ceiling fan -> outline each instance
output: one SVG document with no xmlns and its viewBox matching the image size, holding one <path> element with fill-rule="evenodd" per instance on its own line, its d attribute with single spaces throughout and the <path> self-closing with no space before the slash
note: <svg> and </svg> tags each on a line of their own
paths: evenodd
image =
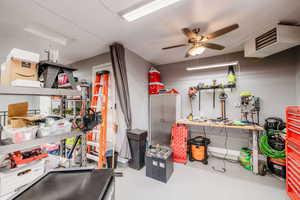
<svg viewBox="0 0 300 200">
<path fill-rule="evenodd" d="M 225 47 L 221 45 L 213 43 L 207 43 L 206 41 L 220 36 L 232 31 L 238 28 L 239 26 L 238 24 L 234 24 L 226 27 L 207 35 L 203 35 L 199 34 L 200 32 L 200 28 L 198 28 L 191 30 L 188 28 L 183 28 L 182 31 L 187 38 L 188 38 L 188 42 L 187 43 L 161 48 L 164 50 L 185 46 L 191 46 L 191 47 L 187 52 L 185 56 L 186 57 L 199 55 L 203 53 L 206 47 L 207 48 L 217 50 L 223 50 Z"/>
</svg>

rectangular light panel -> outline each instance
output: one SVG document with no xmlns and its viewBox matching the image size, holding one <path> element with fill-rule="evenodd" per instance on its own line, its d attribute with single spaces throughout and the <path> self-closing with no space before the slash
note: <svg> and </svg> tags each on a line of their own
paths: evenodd
<svg viewBox="0 0 300 200">
<path fill-rule="evenodd" d="M 229 66 L 233 66 L 231 65 L 235 66 L 239 64 L 238 61 L 233 61 L 235 62 L 222 63 L 218 64 L 206 65 L 202 66 L 190 67 L 186 68 L 187 71 L 200 70 L 215 68 L 225 67 Z"/>
<path fill-rule="evenodd" d="M 123 18 L 130 22 L 135 20 L 152 13 L 158 10 L 168 6 L 182 0 L 154 0 L 150 2 L 141 6 L 122 15 Z"/>
</svg>

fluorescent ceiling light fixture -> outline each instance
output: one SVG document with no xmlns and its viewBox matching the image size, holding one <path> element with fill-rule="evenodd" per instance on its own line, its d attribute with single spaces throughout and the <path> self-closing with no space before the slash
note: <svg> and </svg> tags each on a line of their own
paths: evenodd
<svg viewBox="0 0 300 200">
<path fill-rule="evenodd" d="M 61 35 L 52 31 L 48 30 L 47 31 L 44 27 L 34 26 L 30 26 L 25 28 L 24 27 L 24 32 L 25 31 L 39 37 L 53 42 L 59 44 L 63 46 L 66 46 L 68 42 L 68 39 Z"/>
<path fill-rule="evenodd" d="M 216 64 L 201 66 L 191 67 L 186 68 L 187 71 L 200 70 L 215 68 L 225 67 L 230 66 L 235 66 L 239 64 L 238 60 L 233 62 L 224 63 Z"/>
<path fill-rule="evenodd" d="M 130 11 L 123 14 L 122 15 L 123 18 L 130 22 L 135 20 L 152 13 L 158 10 L 168 6 L 182 0 L 152 0 L 152 1 L 136 8 Z"/>
</svg>

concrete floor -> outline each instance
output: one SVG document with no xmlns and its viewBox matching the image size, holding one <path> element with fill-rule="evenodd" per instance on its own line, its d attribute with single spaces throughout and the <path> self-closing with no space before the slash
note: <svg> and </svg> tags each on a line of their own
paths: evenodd
<svg viewBox="0 0 300 200">
<path fill-rule="evenodd" d="M 238 164 L 226 162 L 227 173 L 222 173 L 214 171 L 211 167 L 216 166 L 218 168 L 223 167 L 223 161 L 212 158 L 209 161 L 209 165 L 205 166 L 201 163 L 195 162 L 185 165 L 176 163 L 174 167 L 174 172 L 167 184 L 162 183 L 145 176 L 145 166 L 142 170 L 138 171 L 128 168 L 124 169 L 124 177 L 116 179 L 116 200 L 151 200 L 155 199 L 182 200 L 196 199 L 215 200 L 289 200 L 285 192 L 285 182 L 270 175 L 264 176 L 257 176 L 244 169 Z"/>
</svg>

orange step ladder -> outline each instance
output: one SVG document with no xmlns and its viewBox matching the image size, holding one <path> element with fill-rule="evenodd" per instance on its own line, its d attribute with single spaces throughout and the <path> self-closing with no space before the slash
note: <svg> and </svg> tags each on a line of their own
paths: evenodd
<svg viewBox="0 0 300 200">
<path fill-rule="evenodd" d="M 91 159 L 98 162 L 98 168 L 102 168 L 105 167 L 106 163 L 106 155 L 105 157 L 106 149 L 107 124 L 108 101 L 109 76 L 109 71 L 102 71 L 96 73 L 95 81 L 93 87 L 93 93 L 91 105 L 91 109 L 95 112 L 97 112 L 101 111 L 102 119 L 102 123 L 95 127 L 95 129 L 87 134 L 87 145 L 88 143 L 87 150 L 87 158 Z M 97 145 L 99 148 L 98 157 L 92 154 L 92 151 L 96 151 L 96 150 Z M 98 138 L 98 142 L 94 142 L 97 140 Z"/>
</svg>

